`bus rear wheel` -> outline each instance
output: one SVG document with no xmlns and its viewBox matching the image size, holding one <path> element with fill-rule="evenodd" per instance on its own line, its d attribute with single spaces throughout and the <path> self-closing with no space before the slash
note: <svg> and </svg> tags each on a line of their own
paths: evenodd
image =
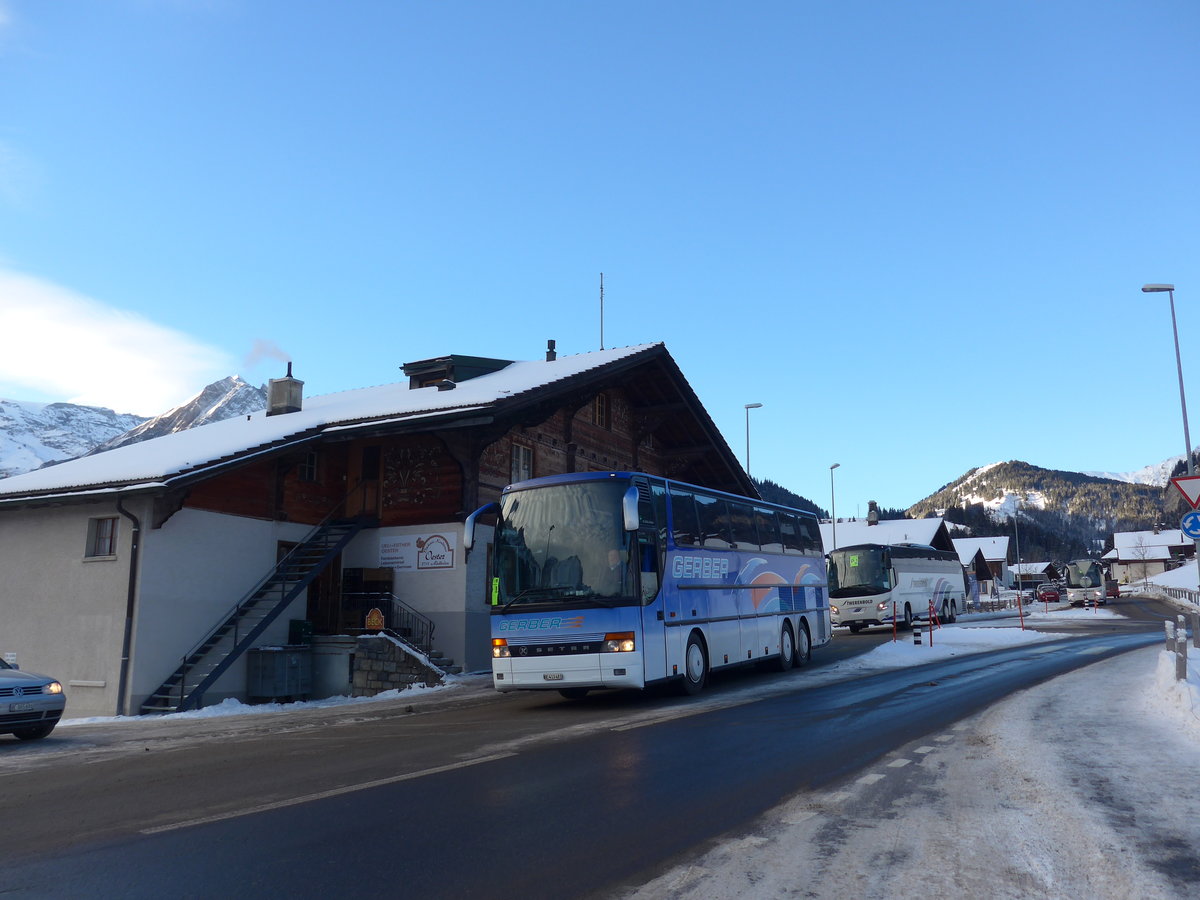
<svg viewBox="0 0 1200 900">
<path fill-rule="evenodd" d="M 684 663 L 685 669 L 681 683 L 682 692 L 687 695 L 697 695 L 704 689 L 708 673 L 708 665 L 707 654 L 702 640 L 698 634 L 693 633 L 689 638 L 686 646 Z"/>
<path fill-rule="evenodd" d="M 806 622 L 801 621 L 796 638 L 796 646 L 794 656 L 794 665 L 798 668 L 807 665 L 811 658 L 812 643 Z"/>
<path fill-rule="evenodd" d="M 906 604 L 904 611 L 904 623 L 903 625 L 904 629 L 909 630 L 912 628 L 913 618 L 912 610 L 910 605 Z"/>
</svg>

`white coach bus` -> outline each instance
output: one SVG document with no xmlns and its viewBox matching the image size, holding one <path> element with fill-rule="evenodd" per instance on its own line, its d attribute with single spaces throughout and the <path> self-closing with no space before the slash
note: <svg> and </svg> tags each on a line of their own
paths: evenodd
<svg viewBox="0 0 1200 900">
<path fill-rule="evenodd" d="M 931 608 L 941 622 L 953 622 L 965 605 L 967 588 L 964 570 L 956 553 L 918 544 L 901 543 L 892 545 L 866 544 L 839 548 L 828 554 L 828 579 L 830 587 L 831 619 L 833 624 L 845 626 L 855 633 L 870 626 L 901 624 L 907 629 L 915 621 L 928 620 Z"/>
</svg>

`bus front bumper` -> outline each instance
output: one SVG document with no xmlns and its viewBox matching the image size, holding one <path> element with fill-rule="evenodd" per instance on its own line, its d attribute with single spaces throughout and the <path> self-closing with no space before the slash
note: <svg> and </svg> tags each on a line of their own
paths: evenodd
<svg viewBox="0 0 1200 900">
<path fill-rule="evenodd" d="M 494 688 L 502 692 L 521 690 L 561 690 L 575 688 L 641 688 L 645 686 L 643 665 L 639 654 L 603 653 L 540 657 L 528 659 L 518 657 L 494 658 L 492 662 Z"/>
</svg>

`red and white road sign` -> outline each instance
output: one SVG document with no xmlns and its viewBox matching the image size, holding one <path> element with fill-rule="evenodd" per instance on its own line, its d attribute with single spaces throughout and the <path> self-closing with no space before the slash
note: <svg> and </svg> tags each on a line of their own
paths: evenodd
<svg viewBox="0 0 1200 900">
<path fill-rule="evenodd" d="M 1176 477 L 1170 479 L 1175 486 L 1183 495 L 1193 509 L 1200 509 L 1200 475 L 1188 475 Z"/>
</svg>

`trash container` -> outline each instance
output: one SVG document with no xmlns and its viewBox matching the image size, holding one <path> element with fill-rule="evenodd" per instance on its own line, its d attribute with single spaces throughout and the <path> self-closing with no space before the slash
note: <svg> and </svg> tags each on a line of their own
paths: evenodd
<svg viewBox="0 0 1200 900">
<path fill-rule="evenodd" d="M 290 645 L 286 646 L 253 648 L 247 651 L 247 696 L 252 700 L 287 700 L 306 699 L 312 691 L 312 664 L 311 647 Z"/>
<path fill-rule="evenodd" d="M 319 699 L 340 696 L 350 696 L 352 692 L 352 677 L 353 661 L 357 643 L 356 637 L 348 635 L 319 635 L 313 637 L 311 646 L 313 663 L 312 686 L 312 699 Z"/>
</svg>

